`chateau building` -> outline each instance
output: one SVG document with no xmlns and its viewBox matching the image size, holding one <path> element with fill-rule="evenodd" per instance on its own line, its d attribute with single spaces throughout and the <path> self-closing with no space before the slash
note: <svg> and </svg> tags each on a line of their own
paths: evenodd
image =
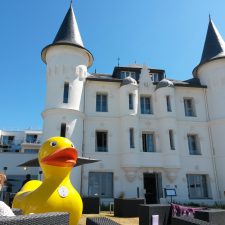
<svg viewBox="0 0 225 225">
<path fill-rule="evenodd" d="M 146 203 L 159 203 L 161 198 L 166 198 L 164 190 L 169 189 L 175 190 L 176 194 L 173 199 L 180 202 L 192 202 L 210 204 L 221 201 L 225 204 L 225 180 L 223 174 L 225 170 L 225 153 L 223 143 L 225 131 L 225 104 L 223 104 L 225 97 L 225 44 L 220 34 L 210 18 L 203 51 L 200 63 L 193 69 L 193 77 L 185 81 L 182 81 L 166 78 L 164 70 L 136 64 L 122 67 L 115 67 L 111 74 L 87 73 L 93 62 L 93 55 L 84 47 L 72 6 L 71 5 L 52 44 L 45 47 L 41 54 L 43 62 L 46 63 L 46 95 L 45 108 L 42 113 L 43 121 L 43 129 L 42 140 L 55 136 L 63 136 L 72 140 L 78 150 L 80 156 L 100 159 L 99 162 L 75 168 L 72 173 L 72 181 L 82 195 L 94 196 L 98 195 L 105 201 L 124 195 L 129 198 L 137 197 L 146 198 Z"/>
</svg>

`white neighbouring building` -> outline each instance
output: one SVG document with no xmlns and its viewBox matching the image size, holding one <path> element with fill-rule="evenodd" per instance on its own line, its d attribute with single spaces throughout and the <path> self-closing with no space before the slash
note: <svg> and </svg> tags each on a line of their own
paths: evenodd
<svg viewBox="0 0 225 225">
<path fill-rule="evenodd" d="M 225 104 L 223 104 L 225 97 L 225 45 L 221 36 L 210 18 L 201 61 L 193 70 L 193 78 L 185 81 L 181 81 L 165 78 L 165 71 L 161 69 L 155 69 L 142 65 L 131 65 L 123 67 L 115 67 L 112 74 L 89 74 L 87 70 L 93 63 L 93 55 L 84 47 L 72 7 L 68 11 L 60 28 L 53 42 L 42 50 L 42 59 L 46 64 L 47 68 L 46 81 L 46 100 L 45 109 L 42 113 L 43 121 L 43 140 L 53 136 L 65 136 L 73 141 L 78 150 L 80 156 L 95 158 L 102 161 L 73 169 L 72 181 L 82 195 L 93 196 L 97 194 L 106 201 L 124 194 L 127 197 L 146 197 L 147 203 L 158 203 L 164 196 L 164 189 L 175 189 L 177 196 L 172 199 L 181 202 L 192 202 L 210 204 L 217 202 L 225 202 L 225 181 L 224 177 L 225 165 L 225 151 L 223 145 L 223 140 L 225 132 Z"/>
</svg>

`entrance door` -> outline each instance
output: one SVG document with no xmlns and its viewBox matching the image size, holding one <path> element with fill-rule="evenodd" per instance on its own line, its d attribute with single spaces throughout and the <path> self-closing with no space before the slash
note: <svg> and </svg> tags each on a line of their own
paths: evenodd
<svg viewBox="0 0 225 225">
<path fill-rule="evenodd" d="M 162 191 L 161 178 L 161 174 L 153 173 L 145 173 L 143 174 L 144 180 L 144 186 L 145 192 L 146 204 L 155 204 L 159 203 L 159 198 L 161 197 Z"/>
</svg>

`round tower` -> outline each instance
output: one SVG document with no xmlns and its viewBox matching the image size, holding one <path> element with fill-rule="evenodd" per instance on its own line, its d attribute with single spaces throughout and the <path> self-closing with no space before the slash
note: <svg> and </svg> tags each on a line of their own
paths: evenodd
<svg viewBox="0 0 225 225">
<path fill-rule="evenodd" d="M 218 190 L 218 200 L 222 200 L 225 202 L 224 192 L 225 188 L 225 182 L 223 178 L 223 172 L 225 169 L 224 163 L 225 159 L 224 145 L 222 140 L 224 139 L 225 127 L 225 106 L 224 102 L 225 96 L 225 45 L 224 41 L 210 17 L 204 46 L 202 55 L 200 63 L 194 68 L 193 73 L 194 77 L 199 78 L 201 83 L 207 86 L 207 88 L 205 91 L 205 107 L 207 112 L 208 118 L 208 123 L 209 137 L 211 144 L 211 153 L 214 166 L 215 174 L 215 184 Z"/>
<path fill-rule="evenodd" d="M 91 66 L 93 61 L 93 55 L 84 47 L 78 27 L 73 9 L 71 5 L 52 44 L 45 47 L 42 51 L 41 55 L 42 59 L 47 65 L 46 82 L 46 97 L 45 108 L 42 113 L 43 121 L 43 141 L 53 136 L 63 136 L 69 138 L 75 145 L 78 151 L 78 155 L 82 156 L 83 138 L 84 103 L 84 84 L 87 73 L 87 68 Z M 79 169 L 76 168 L 76 175 L 73 184 L 79 189 L 80 178 Z"/>
</svg>

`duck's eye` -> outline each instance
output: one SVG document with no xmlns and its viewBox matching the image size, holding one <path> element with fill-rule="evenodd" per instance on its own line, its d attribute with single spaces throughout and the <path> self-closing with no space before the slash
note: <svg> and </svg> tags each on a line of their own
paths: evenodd
<svg viewBox="0 0 225 225">
<path fill-rule="evenodd" d="M 71 146 L 72 147 L 74 148 L 74 145 L 72 143 Z"/>
<path fill-rule="evenodd" d="M 55 147 L 57 144 L 57 142 L 50 142 L 50 146 Z"/>
</svg>

